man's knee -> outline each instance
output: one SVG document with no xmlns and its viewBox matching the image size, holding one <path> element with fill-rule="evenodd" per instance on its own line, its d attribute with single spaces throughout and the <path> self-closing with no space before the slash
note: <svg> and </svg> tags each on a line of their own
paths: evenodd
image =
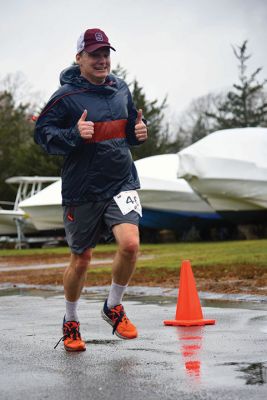
<svg viewBox="0 0 267 400">
<path fill-rule="evenodd" d="M 73 255 L 73 265 L 77 274 L 80 275 L 82 275 L 86 273 L 88 267 L 92 257 L 92 253 L 91 249 L 87 249 L 81 254 L 77 254 Z"/>
<path fill-rule="evenodd" d="M 125 256 L 132 257 L 136 257 L 138 253 L 139 249 L 139 238 L 135 237 L 137 238 L 130 238 L 123 241 L 120 246 L 120 250 Z"/>
</svg>

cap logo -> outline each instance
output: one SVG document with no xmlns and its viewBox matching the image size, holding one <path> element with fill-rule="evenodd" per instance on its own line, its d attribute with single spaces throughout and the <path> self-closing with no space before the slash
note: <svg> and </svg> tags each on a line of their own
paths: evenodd
<svg viewBox="0 0 267 400">
<path fill-rule="evenodd" d="M 103 37 L 102 33 L 98 32 L 96 34 L 95 32 L 95 37 L 96 41 L 103 41 Z"/>
</svg>

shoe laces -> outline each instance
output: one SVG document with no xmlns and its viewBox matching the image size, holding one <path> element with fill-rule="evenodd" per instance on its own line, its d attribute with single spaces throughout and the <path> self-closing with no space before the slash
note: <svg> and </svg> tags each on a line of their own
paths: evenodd
<svg viewBox="0 0 267 400">
<path fill-rule="evenodd" d="M 113 321 L 115 322 L 113 326 L 113 330 L 112 333 L 114 334 L 118 326 L 122 321 L 126 323 L 127 324 L 129 320 L 128 319 L 125 313 L 123 306 L 121 304 L 109 310 L 109 313 L 112 320 Z"/>
<path fill-rule="evenodd" d="M 54 347 L 55 350 L 61 341 L 65 341 L 65 339 L 70 338 L 74 340 L 81 339 L 81 336 L 79 330 L 79 326 L 80 326 L 79 322 L 73 321 L 68 321 L 63 324 L 63 335 Z"/>
</svg>

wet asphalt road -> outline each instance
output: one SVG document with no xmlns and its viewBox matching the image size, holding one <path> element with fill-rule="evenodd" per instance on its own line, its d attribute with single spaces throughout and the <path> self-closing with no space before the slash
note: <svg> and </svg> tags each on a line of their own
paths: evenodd
<svg viewBox="0 0 267 400">
<path fill-rule="evenodd" d="M 87 351 L 82 353 L 66 353 L 61 343 L 55 351 L 53 347 L 61 336 L 61 321 L 64 310 L 64 300 L 62 294 L 23 290 L 19 294 L 2 291 L 0 298 L 0 317 L 1 335 L 0 358 L 0 400 L 75 399 L 143 400 L 166 399 L 254 399 L 267 399 L 267 304 L 250 306 L 238 308 L 240 303 L 233 304 L 214 302 L 212 307 L 203 307 L 204 317 L 216 319 L 216 325 L 210 326 L 185 328 L 164 326 L 162 320 L 174 318 L 176 303 L 176 298 L 145 297 L 132 297 L 124 302 L 127 313 L 139 329 L 139 339 L 124 342 L 111 334 L 111 327 L 101 319 L 100 314 L 103 299 L 98 295 L 93 298 L 92 294 L 83 296 L 80 303 L 81 332 L 87 343 Z"/>
</svg>

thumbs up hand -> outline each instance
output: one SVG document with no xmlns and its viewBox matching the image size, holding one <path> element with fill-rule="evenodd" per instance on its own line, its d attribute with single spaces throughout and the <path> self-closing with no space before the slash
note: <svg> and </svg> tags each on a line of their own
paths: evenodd
<svg viewBox="0 0 267 400">
<path fill-rule="evenodd" d="M 143 141 L 147 139 L 147 128 L 145 124 L 142 120 L 142 109 L 139 109 L 138 112 L 135 127 L 135 134 L 138 141 Z"/>
<path fill-rule="evenodd" d="M 79 120 L 78 121 L 77 125 L 80 135 L 83 139 L 91 139 L 94 133 L 94 123 L 91 121 L 86 121 L 87 114 L 87 110 L 84 110 Z"/>
</svg>

